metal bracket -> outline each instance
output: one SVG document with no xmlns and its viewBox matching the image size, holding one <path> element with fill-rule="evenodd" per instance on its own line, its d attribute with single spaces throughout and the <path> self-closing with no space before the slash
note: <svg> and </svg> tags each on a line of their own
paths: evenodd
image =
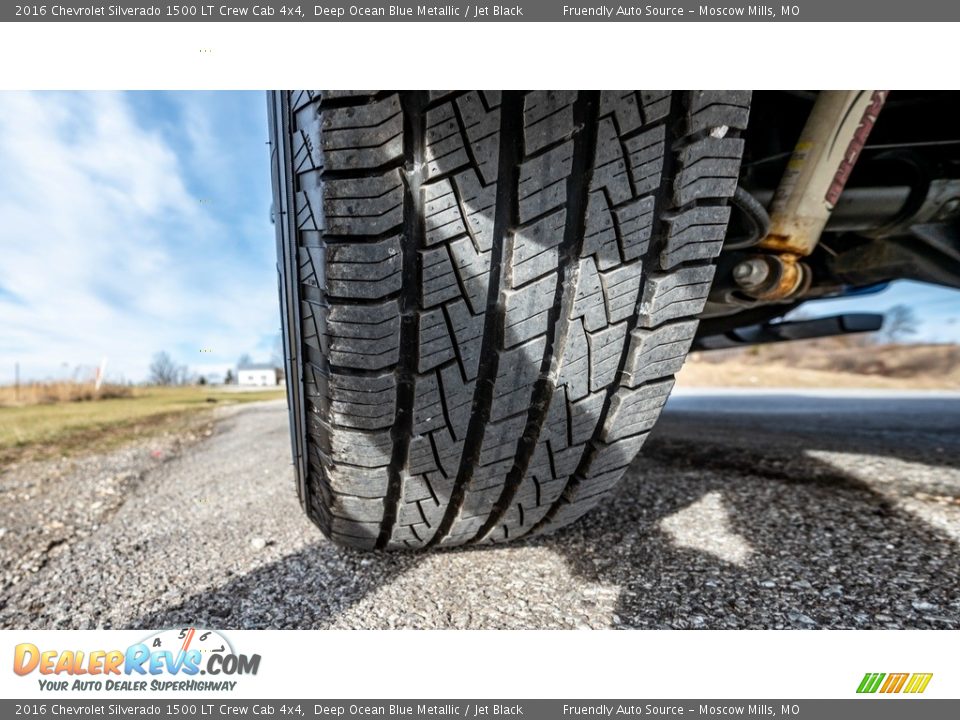
<svg viewBox="0 0 960 720">
<path fill-rule="evenodd" d="M 881 329 L 884 315 L 869 313 L 852 313 L 808 320 L 758 324 L 731 330 L 722 334 L 697 337 L 692 346 L 692 350 L 718 350 L 753 345 L 876 331 Z"/>
</svg>

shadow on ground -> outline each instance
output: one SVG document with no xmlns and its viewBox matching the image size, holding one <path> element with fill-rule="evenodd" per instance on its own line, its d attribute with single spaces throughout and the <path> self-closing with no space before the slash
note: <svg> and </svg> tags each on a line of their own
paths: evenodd
<svg viewBox="0 0 960 720">
<path fill-rule="evenodd" d="M 326 627 L 394 582 L 430 566 L 489 565 L 490 570 L 463 578 L 461 590 L 502 605 L 508 615 L 525 587 L 543 590 L 553 580 L 523 575 L 516 565 L 544 550 L 559 556 L 577 587 L 611 587 L 616 599 L 597 626 L 667 628 L 960 628 L 959 485 L 954 471 L 960 468 L 960 445 L 949 428 L 960 412 L 960 400 L 945 407 L 912 405 L 884 422 L 855 422 L 870 407 L 840 404 L 825 411 L 727 414 L 692 409 L 682 402 L 666 413 L 655 434 L 626 477 L 621 492 L 571 528 L 509 549 L 494 547 L 447 551 L 432 555 L 371 553 L 342 549 L 322 539 L 303 550 L 140 619 L 134 624 L 154 627 L 193 623 L 225 628 Z M 369 626 L 464 627 L 443 614 L 406 616 L 402 606 Z M 930 503 L 948 519 L 934 523 L 915 510 L 916 503 Z M 534 616 L 520 623 L 531 628 L 566 625 Z M 432 589 L 411 582 L 410 606 Z M 823 455 L 842 452 L 847 470 Z"/>
</svg>

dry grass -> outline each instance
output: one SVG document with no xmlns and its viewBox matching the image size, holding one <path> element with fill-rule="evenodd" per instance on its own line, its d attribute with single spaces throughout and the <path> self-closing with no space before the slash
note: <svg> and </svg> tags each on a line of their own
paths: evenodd
<svg viewBox="0 0 960 720">
<path fill-rule="evenodd" d="M 133 387 L 104 383 L 98 391 L 93 382 L 57 381 L 55 382 L 36 382 L 24 384 L 18 387 L 10 386 L 0 386 L 0 407 L 14 407 L 71 402 L 79 402 L 128 397 L 133 396 Z"/>
<path fill-rule="evenodd" d="M 948 344 L 873 344 L 859 338 L 837 338 L 824 340 L 801 341 L 714 352 L 692 353 L 677 379 L 678 385 L 689 386 L 772 387 L 914 389 L 960 389 L 960 346 Z"/>
<path fill-rule="evenodd" d="M 175 430 L 190 421 L 185 415 L 209 409 L 218 404 L 236 404 L 284 397 L 284 391 L 275 389 L 256 392 L 230 392 L 202 386 L 130 388 L 129 396 L 103 399 L 91 402 L 64 402 L 23 405 L 16 407 L 0 407 L 0 465 L 28 458 L 57 456 L 78 452 L 101 451 L 150 434 Z"/>
</svg>

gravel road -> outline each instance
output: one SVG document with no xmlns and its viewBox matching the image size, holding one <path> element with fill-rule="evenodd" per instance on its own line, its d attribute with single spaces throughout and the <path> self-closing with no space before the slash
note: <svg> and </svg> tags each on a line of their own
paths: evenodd
<svg viewBox="0 0 960 720">
<path fill-rule="evenodd" d="M 960 394 L 697 391 L 678 392 L 645 451 L 626 476 L 624 493 L 569 529 L 522 545 L 417 555 L 356 552 L 331 545 L 303 516 L 296 500 L 289 462 L 285 404 L 279 401 L 218 409 L 216 424 L 181 437 L 136 444 L 107 455 L 20 465 L 0 472 L 0 626 L 13 628 L 160 627 L 186 623 L 224 628 L 609 628 L 960 628 Z"/>
</svg>

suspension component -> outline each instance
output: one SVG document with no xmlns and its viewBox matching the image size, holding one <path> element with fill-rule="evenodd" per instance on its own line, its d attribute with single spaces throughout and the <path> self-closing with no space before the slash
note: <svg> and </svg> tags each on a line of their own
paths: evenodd
<svg viewBox="0 0 960 720">
<path fill-rule="evenodd" d="M 798 296 L 809 288 L 811 280 L 810 270 L 805 263 L 787 260 L 785 256 L 774 254 L 756 254 L 743 259 L 733 267 L 732 273 L 734 281 L 743 292 L 753 298 L 766 301 L 778 301 Z"/>
<path fill-rule="evenodd" d="M 797 297 L 809 284 L 809 269 L 801 260 L 814 250 L 849 177 L 887 96 L 888 91 L 822 91 L 818 95 L 770 206 L 770 230 L 757 247 L 770 252 L 760 257 L 774 257 L 776 261 L 768 261 L 768 267 L 776 270 L 776 283 L 772 285 L 769 277 L 754 287 L 735 279 L 745 293 L 757 299 L 769 301 L 785 301 Z M 740 271 L 747 278 L 748 268 Z"/>
</svg>

